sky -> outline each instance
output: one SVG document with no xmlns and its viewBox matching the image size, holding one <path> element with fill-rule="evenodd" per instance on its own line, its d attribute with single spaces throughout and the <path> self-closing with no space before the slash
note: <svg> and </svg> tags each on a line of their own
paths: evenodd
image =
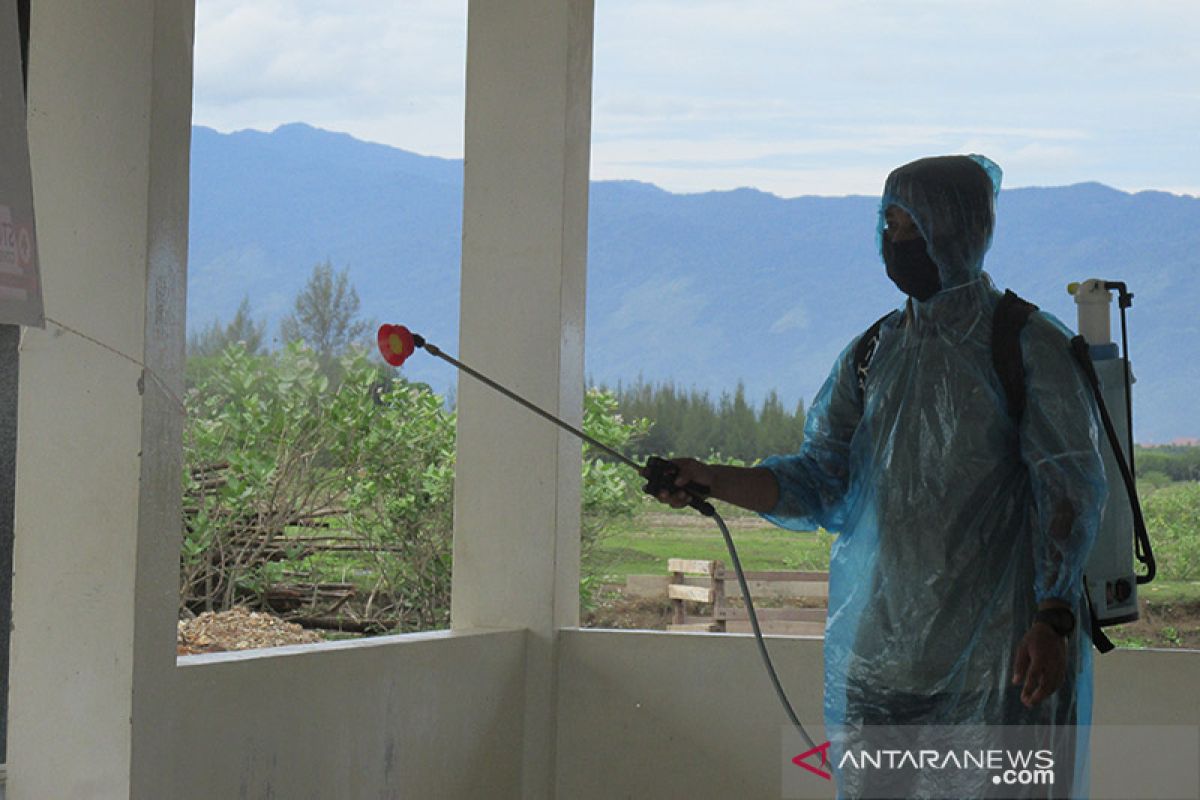
<svg viewBox="0 0 1200 800">
<path fill-rule="evenodd" d="M 891 3 L 849 0 L 595 0 L 592 178 L 645 180 L 679 193 L 751 186 L 783 196 L 877 194 L 889 170 L 918 157 L 948 153 L 983 152 L 1005 169 L 1005 187 L 1056 186 L 1095 180 L 1125 191 L 1158 190 L 1200 196 L 1200 3 L 1193 1 L 932 0 Z M 222 130 L 267 129 L 296 120 L 428 155 L 462 157 L 467 12 L 465 0 L 197 0 L 194 123 Z"/>
</svg>

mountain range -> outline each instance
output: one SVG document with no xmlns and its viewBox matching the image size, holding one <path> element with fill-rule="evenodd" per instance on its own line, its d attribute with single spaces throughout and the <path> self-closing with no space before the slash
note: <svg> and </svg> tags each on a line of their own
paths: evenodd
<svg viewBox="0 0 1200 800">
<path fill-rule="evenodd" d="M 590 190 L 586 370 L 592 383 L 670 382 L 720 395 L 743 383 L 751 399 L 776 389 L 787 406 L 812 398 L 845 344 L 904 298 L 887 278 L 874 246 L 878 199 L 866 196 L 781 198 L 752 188 L 679 195 L 636 181 L 595 181 Z M 367 318 L 407 324 L 451 352 L 456 351 L 462 202 L 462 161 L 424 156 L 295 122 L 268 133 L 249 130 L 226 134 L 202 127 L 193 127 L 188 308 L 189 331 L 231 317 L 244 295 L 273 332 L 318 262 L 348 269 Z M 1129 194 L 1095 182 L 1069 186 L 1004 190 L 998 200 L 996 233 L 985 266 L 999 288 L 1011 288 L 1074 328 L 1076 312 L 1066 284 L 1092 277 L 1125 281 L 1136 296 L 1129 314 L 1130 351 L 1136 377 L 1134 409 L 1136 439 L 1148 443 L 1200 436 L 1200 415 L 1188 399 L 1200 394 L 1200 198 L 1150 191 Z M 458 377 L 436 359 L 414 359 L 405 366 L 407 376 L 449 391 Z"/>
</svg>

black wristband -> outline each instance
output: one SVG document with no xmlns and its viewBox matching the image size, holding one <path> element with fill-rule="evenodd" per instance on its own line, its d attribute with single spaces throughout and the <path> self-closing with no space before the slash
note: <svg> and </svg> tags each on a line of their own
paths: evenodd
<svg viewBox="0 0 1200 800">
<path fill-rule="evenodd" d="M 1034 617 L 1034 623 L 1040 622 L 1047 625 L 1059 635 L 1065 637 L 1070 635 L 1075 630 L 1075 615 L 1067 608 L 1049 608 L 1037 611 Z"/>
</svg>

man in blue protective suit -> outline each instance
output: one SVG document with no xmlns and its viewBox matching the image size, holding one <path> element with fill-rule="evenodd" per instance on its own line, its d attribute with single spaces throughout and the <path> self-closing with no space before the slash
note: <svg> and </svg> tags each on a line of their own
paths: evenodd
<svg viewBox="0 0 1200 800">
<path fill-rule="evenodd" d="M 1106 494 L 1092 395 L 1069 350 L 1067 330 L 1049 314 L 1034 312 L 1019 333 L 1026 402 L 1018 418 L 1011 413 L 993 362 L 992 319 L 1001 294 L 981 267 L 992 236 L 1001 170 L 981 155 L 926 158 L 900 167 L 888 177 L 879 210 L 878 245 L 888 275 L 909 299 L 880 324 L 868 371 L 862 368 L 858 338 L 845 348 L 813 403 L 800 452 L 770 457 L 755 468 L 737 468 L 678 458 L 678 485 L 694 482 L 710 487 L 712 496 L 759 512 L 776 524 L 794 530 L 826 529 L 839 534 L 831 554 L 829 611 L 825 639 L 825 718 L 834 753 L 872 744 L 872 726 L 953 726 L 963 734 L 947 744 L 961 748 L 998 746 L 995 725 L 1022 726 L 1054 753 L 1055 786 L 1030 788 L 994 785 L 991 772 L 922 769 L 904 778 L 904 796 L 1079 796 L 1086 793 L 1087 741 L 1075 728 L 1091 723 L 1091 660 L 1082 574 Z M 876 775 L 843 770 L 838 773 L 840 795 L 855 798 L 899 790 Z M 679 507 L 687 500 L 683 492 L 658 498 Z"/>
</svg>

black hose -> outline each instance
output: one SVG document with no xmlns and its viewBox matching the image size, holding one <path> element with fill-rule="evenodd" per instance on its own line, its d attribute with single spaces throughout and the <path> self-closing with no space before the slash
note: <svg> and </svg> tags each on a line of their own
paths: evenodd
<svg viewBox="0 0 1200 800">
<path fill-rule="evenodd" d="M 749 619 L 762 660 L 775 691 L 790 720 L 810 748 L 817 747 L 799 720 L 781 684 L 765 644 L 764 638 L 758 621 L 744 573 L 731 535 L 722 517 L 714 510 L 712 514 L 706 514 L 714 519 L 721 531 L 734 568 L 746 607 Z"/>
<path fill-rule="evenodd" d="M 1147 569 L 1146 575 L 1136 575 L 1136 583 L 1143 584 L 1151 582 L 1156 574 L 1156 564 L 1151 547 L 1131 468 L 1122 452 L 1122 446 L 1103 398 L 1099 379 L 1090 356 L 1090 347 L 1084 337 L 1080 335 L 1071 340 L 1072 351 L 1083 370 L 1093 390 L 1104 429 L 1126 489 L 1133 514 L 1135 549 L 1138 559 Z"/>
<path fill-rule="evenodd" d="M 781 685 L 766 647 L 743 571 L 732 538 L 724 521 L 705 497 L 709 488 L 695 484 L 677 488 L 674 482 L 678 472 L 678 466 L 663 459 L 651 457 L 644 469 L 631 459 L 599 441 L 462 362 L 451 356 L 416 333 L 412 333 L 414 345 L 443 360 L 543 418 L 633 468 L 649 480 L 644 490 L 655 497 L 662 491 L 686 491 L 689 495 L 689 505 L 705 516 L 712 517 L 721 530 L 738 579 L 758 648 L 775 691 L 789 718 L 810 748 L 817 747 L 795 713 Z"/>
</svg>

